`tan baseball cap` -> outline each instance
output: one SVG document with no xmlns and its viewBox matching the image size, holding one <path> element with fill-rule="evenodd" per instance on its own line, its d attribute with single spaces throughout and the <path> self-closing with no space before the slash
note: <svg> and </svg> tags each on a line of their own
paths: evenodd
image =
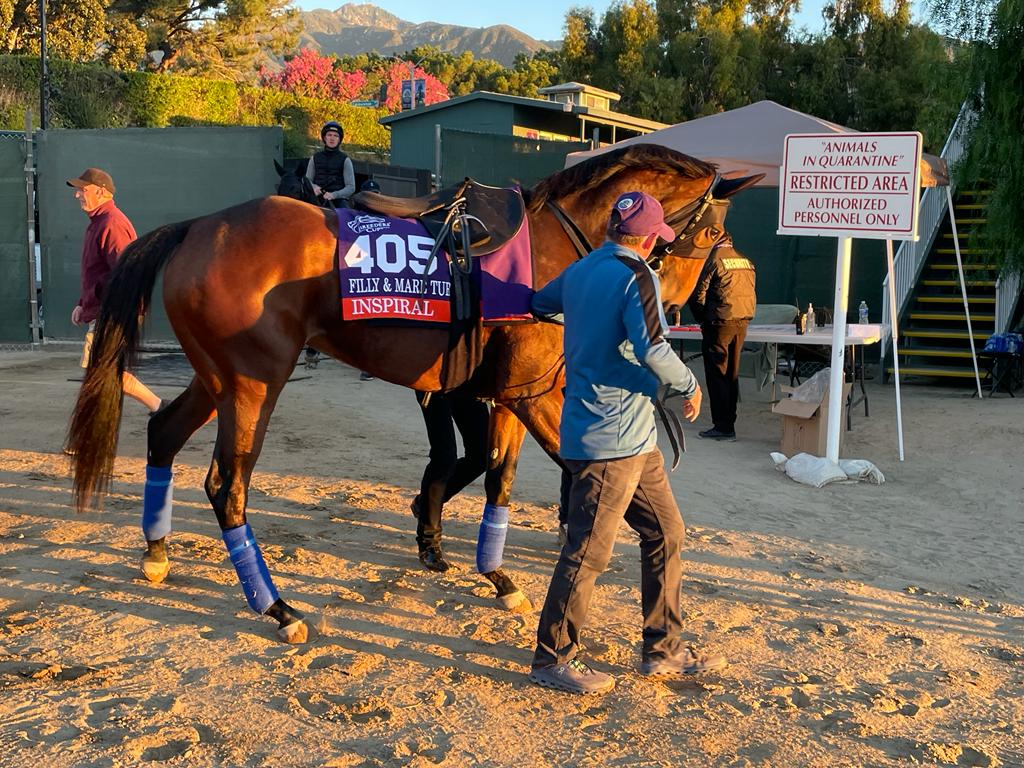
<svg viewBox="0 0 1024 768">
<path fill-rule="evenodd" d="M 67 180 L 67 185 L 72 187 L 81 188 L 91 184 L 102 188 L 108 191 L 112 196 L 115 192 L 115 187 L 111 176 L 103 170 L 96 168 L 87 168 L 79 177 Z"/>
</svg>

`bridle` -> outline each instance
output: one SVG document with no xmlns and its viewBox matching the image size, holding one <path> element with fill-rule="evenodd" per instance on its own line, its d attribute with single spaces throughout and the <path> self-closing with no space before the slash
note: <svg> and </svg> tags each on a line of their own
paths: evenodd
<svg viewBox="0 0 1024 768">
<path fill-rule="evenodd" d="M 679 241 L 688 239 L 697 231 L 699 223 L 713 201 L 713 191 L 721 176 L 716 173 L 705 192 L 698 198 L 682 208 L 665 217 L 665 223 L 669 225 L 676 234 L 676 238 L 670 243 L 659 244 L 648 258 L 647 262 L 655 272 L 659 271 L 666 256 L 674 256 L 684 258 L 672 252 Z M 582 259 L 594 249 L 583 231 L 567 212 L 554 200 L 548 199 L 545 203 L 557 220 L 576 251 L 577 259 Z"/>
</svg>

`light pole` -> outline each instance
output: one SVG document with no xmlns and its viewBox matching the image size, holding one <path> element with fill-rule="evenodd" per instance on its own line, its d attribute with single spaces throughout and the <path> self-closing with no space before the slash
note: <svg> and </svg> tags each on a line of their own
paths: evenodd
<svg viewBox="0 0 1024 768">
<path fill-rule="evenodd" d="M 45 131 L 48 127 L 49 78 L 48 73 L 46 32 L 45 0 L 38 0 L 40 31 L 40 127 Z"/>
<path fill-rule="evenodd" d="M 421 65 L 426 61 L 427 57 L 422 57 L 420 60 L 414 63 L 411 58 L 407 62 L 409 67 L 410 99 L 410 110 L 416 109 L 415 72 L 415 68 Z M 391 57 L 402 63 L 406 63 L 406 60 L 396 54 Z M 424 101 L 425 99 L 425 90 L 424 92 Z"/>
</svg>

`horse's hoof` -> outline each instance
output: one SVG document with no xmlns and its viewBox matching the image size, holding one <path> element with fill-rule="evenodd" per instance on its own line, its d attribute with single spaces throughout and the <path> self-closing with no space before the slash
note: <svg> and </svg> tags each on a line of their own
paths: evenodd
<svg viewBox="0 0 1024 768">
<path fill-rule="evenodd" d="M 504 595 L 499 595 L 496 599 L 502 608 L 510 612 L 522 614 L 531 613 L 533 609 L 530 601 L 522 591 L 518 590 Z"/>
<path fill-rule="evenodd" d="M 308 638 L 308 628 L 304 621 L 300 620 L 278 628 L 277 631 L 278 638 L 285 643 L 294 644 L 302 644 L 306 642 Z"/>
<path fill-rule="evenodd" d="M 141 569 L 144 576 L 150 583 L 162 583 L 168 575 L 170 570 L 170 561 L 166 559 L 162 560 L 157 560 L 144 555 L 141 561 Z"/>
</svg>

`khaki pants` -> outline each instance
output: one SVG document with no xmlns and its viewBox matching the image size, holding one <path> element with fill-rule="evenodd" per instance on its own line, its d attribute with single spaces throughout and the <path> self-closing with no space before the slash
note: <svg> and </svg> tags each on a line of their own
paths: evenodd
<svg viewBox="0 0 1024 768">
<path fill-rule="evenodd" d="M 569 497 L 568 534 L 553 575 L 538 625 L 538 643 L 533 663 L 534 668 L 570 661 L 579 653 L 580 639 L 597 577 L 608 567 L 619 525 L 623 518 L 640 535 L 644 660 L 673 656 L 679 648 L 681 627 L 680 592 L 682 573 L 680 555 L 685 533 L 683 520 L 669 485 L 661 452 L 657 450 L 617 460 L 584 462 L 565 459 L 573 480 Z"/>
<path fill-rule="evenodd" d="M 84 369 L 88 367 L 94 336 L 96 321 L 92 320 L 88 325 L 85 337 L 82 356 L 80 362 L 80 367 Z"/>
</svg>

